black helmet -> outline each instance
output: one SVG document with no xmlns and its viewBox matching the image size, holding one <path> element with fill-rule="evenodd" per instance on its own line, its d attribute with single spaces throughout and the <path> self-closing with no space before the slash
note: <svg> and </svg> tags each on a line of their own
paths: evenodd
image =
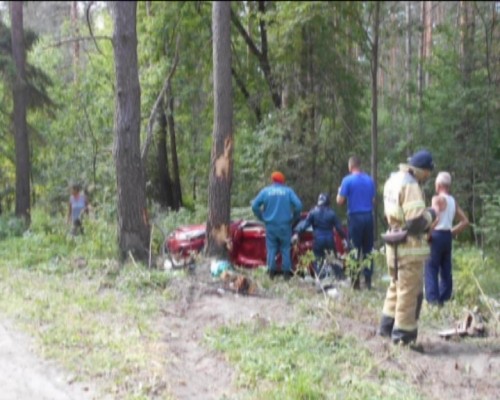
<svg viewBox="0 0 500 400">
<path fill-rule="evenodd" d="M 324 193 L 320 193 L 318 197 L 317 205 L 320 206 L 324 206 L 322 205 L 328 206 L 330 202 L 330 200 L 328 194 Z"/>
</svg>

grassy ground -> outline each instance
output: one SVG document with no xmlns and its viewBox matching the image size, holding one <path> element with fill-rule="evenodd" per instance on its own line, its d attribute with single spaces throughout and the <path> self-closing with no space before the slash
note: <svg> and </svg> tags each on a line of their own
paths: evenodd
<svg viewBox="0 0 500 400">
<path fill-rule="evenodd" d="M 165 317 L 161 312 L 172 302 L 178 300 L 179 292 L 171 283 L 174 278 L 177 285 L 185 279 L 182 271 L 176 275 L 137 264 L 132 260 L 121 266 L 114 259 L 116 252 L 114 226 L 103 221 L 87 220 L 85 237 L 69 237 L 64 222 L 35 211 L 31 231 L 21 236 L 5 234 L 0 242 L 0 312 L 14 321 L 37 340 L 41 355 L 57 360 L 75 374 L 76 379 L 98 382 L 105 393 L 121 399 L 171 398 L 164 358 L 170 357 L 158 325 Z M 262 273 L 254 275 L 259 285 L 269 296 L 283 299 L 295 305 L 299 312 L 288 325 L 269 323 L 263 325 L 257 321 L 225 324 L 205 330 L 204 345 L 221 353 L 236 368 L 239 399 L 400 399 L 416 399 L 426 397 L 413 386 L 411 377 L 394 369 L 386 369 L 362 341 L 368 334 L 338 329 L 340 318 L 355 320 L 368 327 L 375 327 L 383 298 L 382 266 L 376 279 L 381 289 L 346 297 L 337 302 L 327 301 L 320 295 L 313 297 L 299 285 L 273 284 Z M 435 327 L 437 319 L 448 318 L 451 322 L 465 308 L 479 303 L 486 315 L 492 308 L 480 299 L 483 294 L 499 299 L 500 280 L 498 271 L 480 254 L 471 250 L 456 250 L 456 298 L 445 311 L 423 313 L 422 327 Z M 168 221 L 173 226 L 188 217 L 177 215 L 175 221 Z M 392 350 L 391 357 L 398 358 L 398 349 Z M 162 241 L 156 237 L 155 249 Z"/>
</svg>

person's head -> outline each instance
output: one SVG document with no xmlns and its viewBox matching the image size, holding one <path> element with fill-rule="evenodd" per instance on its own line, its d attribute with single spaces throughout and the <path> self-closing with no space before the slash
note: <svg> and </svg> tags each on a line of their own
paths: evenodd
<svg viewBox="0 0 500 400">
<path fill-rule="evenodd" d="M 359 158 L 356 156 L 351 156 L 348 161 L 348 168 L 350 172 L 358 170 L 360 170 L 361 166 L 361 162 Z"/>
<path fill-rule="evenodd" d="M 435 181 L 435 189 L 437 193 L 441 190 L 443 190 L 447 192 L 449 192 L 451 184 L 451 176 L 448 172 L 444 171 L 442 171 L 438 173 L 438 174 Z"/>
<path fill-rule="evenodd" d="M 279 171 L 274 171 L 271 175 L 271 180 L 273 183 L 277 183 L 284 184 L 285 182 L 285 178 L 284 174 Z"/>
<path fill-rule="evenodd" d="M 413 173 L 417 180 L 421 182 L 425 182 L 430 176 L 434 168 L 434 165 L 432 155 L 428 150 L 423 149 L 416 152 L 408 159 L 408 164 Z"/>
<path fill-rule="evenodd" d="M 72 194 L 76 194 L 80 193 L 81 189 L 81 186 L 77 183 L 75 183 L 71 185 L 71 192 Z"/>
<path fill-rule="evenodd" d="M 318 197 L 317 204 L 319 206 L 329 206 L 330 202 L 330 199 L 328 194 L 326 193 L 320 193 Z"/>
</svg>

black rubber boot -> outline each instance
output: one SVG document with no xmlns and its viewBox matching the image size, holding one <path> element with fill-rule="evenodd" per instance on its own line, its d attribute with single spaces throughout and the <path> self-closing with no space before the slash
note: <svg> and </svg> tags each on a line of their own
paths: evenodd
<svg viewBox="0 0 500 400">
<path fill-rule="evenodd" d="M 393 329 L 391 337 L 394 344 L 399 344 L 408 345 L 416 341 L 418 333 L 418 330 L 416 329 L 412 331 L 407 331 L 399 329 Z"/>
<path fill-rule="evenodd" d="M 283 276 L 284 274 L 284 280 L 288 281 L 289 280 L 293 277 L 293 273 L 290 271 L 284 271 Z"/>
<path fill-rule="evenodd" d="M 277 274 L 278 273 L 274 270 L 268 270 L 267 272 L 271 280 L 273 280 Z"/>
<path fill-rule="evenodd" d="M 371 276 L 367 275 L 365 275 L 365 284 L 367 289 L 370 290 L 371 290 L 372 286 L 372 281 Z"/>
<path fill-rule="evenodd" d="M 391 337 L 394 324 L 395 321 L 394 318 L 383 315 L 380 324 L 379 328 L 377 332 L 379 336 L 386 337 Z"/>
</svg>

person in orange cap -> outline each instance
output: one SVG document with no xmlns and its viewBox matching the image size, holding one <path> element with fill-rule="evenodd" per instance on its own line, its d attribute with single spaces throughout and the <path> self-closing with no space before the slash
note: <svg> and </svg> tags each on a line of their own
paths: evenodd
<svg viewBox="0 0 500 400">
<path fill-rule="evenodd" d="M 280 252 L 282 256 L 282 269 L 285 279 L 289 279 L 292 275 L 291 250 L 292 224 L 295 219 L 299 218 L 302 210 L 302 203 L 292 188 L 285 185 L 285 176 L 280 171 L 274 171 L 271 175 L 272 184 L 262 189 L 252 203 L 252 210 L 255 216 L 266 225 L 266 244 L 268 273 L 272 279 L 276 274 L 276 255 Z"/>
</svg>

